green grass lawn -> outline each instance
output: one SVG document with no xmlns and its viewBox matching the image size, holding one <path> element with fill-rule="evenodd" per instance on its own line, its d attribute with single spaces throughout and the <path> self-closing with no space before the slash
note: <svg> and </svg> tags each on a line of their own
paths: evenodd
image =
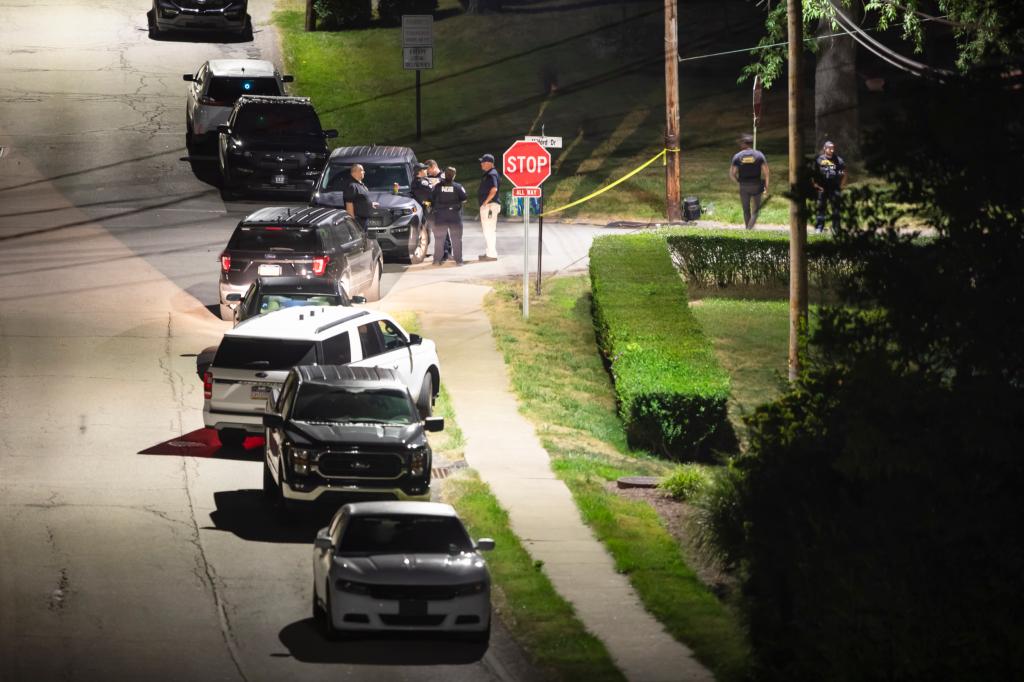
<svg viewBox="0 0 1024 682">
<path fill-rule="evenodd" d="M 545 283 L 543 296 L 532 301 L 530 321 L 523 321 L 519 311 L 519 293 L 513 284 L 499 283 L 485 303 L 499 348 L 503 353 L 523 412 L 535 423 L 540 440 L 551 456 L 553 470 L 569 486 L 584 519 L 612 554 L 618 570 L 627 575 L 647 609 L 661 621 L 673 636 L 687 644 L 719 680 L 741 680 L 746 676 L 748 649 L 744 634 L 732 610 L 718 601 L 696 578 L 680 548 L 649 504 L 622 498 L 609 490 L 609 483 L 622 475 L 664 475 L 672 469 L 670 463 L 627 449 L 624 431 L 616 412 L 614 390 L 596 347 L 591 311 L 589 281 L 586 275 L 551 279 Z"/>
<path fill-rule="evenodd" d="M 292 92 L 312 97 L 325 126 L 340 129 L 338 144 L 397 144 L 413 146 L 420 158 L 435 158 L 443 165 L 455 165 L 473 197 L 479 175 L 478 156 L 486 152 L 500 155 L 513 140 L 541 130 L 564 138 L 564 149 L 553 151 L 553 176 L 545 185 L 547 208 L 556 208 L 602 187 L 650 158 L 663 147 L 664 101 L 661 5 L 650 2 L 611 3 L 568 11 L 471 16 L 460 13 L 457 0 L 442 0 L 435 27 L 435 68 L 422 74 L 423 139 L 415 141 L 414 72 L 402 70 L 399 28 L 371 28 L 349 31 L 304 33 L 302 0 L 279 0 L 275 21 L 281 33 L 286 69 L 297 77 Z M 741 215 L 736 188 L 726 175 L 737 135 L 749 129 L 749 86 L 735 84 L 742 58 L 728 60 L 712 70 L 684 65 L 681 72 L 683 195 L 698 195 L 705 206 L 714 205 L 713 219 L 739 224 Z M 560 219 L 607 221 L 613 219 L 664 220 L 664 167 L 657 162 L 637 176 L 588 203 L 560 214 Z M 727 12 L 706 13 L 704 5 L 682 8 L 681 26 L 717 37 L 689 49 L 712 51 L 726 34 L 730 41 L 751 41 L 758 13 L 740 3 Z M 760 144 L 780 178 L 786 169 L 784 111 L 782 91 L 767 94 Z M 772 199 L 762 214 L 762 222 L 785 222 L 787 209 L 783 201 Z M 747 35 L 736 34 L 736 13 L 745 16 Z"/>
</svg>

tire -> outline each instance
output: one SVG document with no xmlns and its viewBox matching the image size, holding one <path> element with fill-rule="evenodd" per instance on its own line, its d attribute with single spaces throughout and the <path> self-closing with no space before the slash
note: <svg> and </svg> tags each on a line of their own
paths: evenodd
<svg viewBox="0 0 1024 682">
<path fill-rule="evenodd" d="M 224 321 L 234 321 L 234 310 L 228 306 L 220 303 L 219 310 L 220 318 Z"/>
<path fill-rule="evenodd" d="M 371 282 L 366 289 L 365 296 L 368 302 L 372 302 L 379 301 L 381 297 L 382 262 L 378 262 L 374 268 Z"/>
<path fill-rule="evenodd" d="M 314 581 L 312 592 L 312 602 L 311 615 L 315 622 L 320 622 L 324 614 L 324 610 L 320 605 L 317 598 L 315 583 Z"/>
<path fill-rule="evenodd" d="M 408 256 L 408 262 L 412 265 L 422 263 L 427 254 L 429 243 L 429 232 L 426 226 L 419 226 L 417 230 L 417 236 Z"/>
<path fill-rule="evenodd" d="M 325 607 L 322 611 L 323 615 L 320 621 L 325 638 L 331 641 L 336 641 L 341 639 L 342 633 L 334 626 L 332 610 L 330 586 L 326 583 L 325 588 Z"/>
<path fill-rule="evenodd" d="M 491 630 L 491 623 L 489 619 L 487 628 L 483 631 L 467 633 L 465 635 L 465 640 L 473 644 L 481 646 L 485 646 L 489 645 Z"/>
<path fill-rule="evenodd" d="M 227 428 L 218 431 L 218 437 L 223 447 L 241 447 L 247 435 L 245 431 L 241 429 Z"/>
<path fill-rule="evenodd" d="M 277 489 L 277 485 L 274 480 L 268 464 L 264 456 L 263 467 L 263 492 L 265 497 L 268 501 L 273 503 L 276 499 Z"/>
<path fill-rule="evenodd" d="M 426 418 L 432 416 L 433 398 L 433 375 L 428 371 L 424 377 L 423 381 L 417 402 L 417 407 L 420 414 L 421 418 Z"/>
</svg>

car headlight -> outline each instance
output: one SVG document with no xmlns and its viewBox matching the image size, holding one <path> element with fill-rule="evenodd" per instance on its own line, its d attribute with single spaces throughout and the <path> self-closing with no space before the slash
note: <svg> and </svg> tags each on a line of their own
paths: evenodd
<svg viewBox="0 0 1024 682">
<path fill-rule="evenodd" d="M 395 208 L 391 209 L 392 216 L 397 217 L 407 216 L 415 214 L 415 209 L 410 207 L 406 207 L 404 208 Z"/>
<path fill-rule="evenodd" d="M 423 477 L 429 465 L 429 456 L 430 452 L 427 447 L 421 447 L 412 451 L 409 458 L 409 474 L 413 477 Z"/>
<path fill-rule="evenodd" d="M 336 588 L 341 591 L 356 594 L 364 595 L 369 594 L 369 585 L 352 581 L 341 579 L 337 579 L 335 583 Z"/>
<path fill-rule="evenodd" d="M 457 586 L 454 591 L 455 596 L 468 596 L 483 593 L 488 589 L 488 585 L 487 581 L 476 582 Z"/>
<path fill-rule="evenodd" d="M 306 448 L 293 447 L 289 446 L 286 451 L 290 460 L 294 473 L 298 475 L 310 475 L 312 465 L 316 459 L 317 454 L 316 451 Z"/>
</svg>

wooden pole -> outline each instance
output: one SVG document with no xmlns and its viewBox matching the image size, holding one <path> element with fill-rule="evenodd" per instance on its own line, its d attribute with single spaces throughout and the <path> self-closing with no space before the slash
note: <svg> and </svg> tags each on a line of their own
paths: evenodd
<svg viewBox="0 0 1024 682">
<path fill-rule="evenodd" d="M 678 46 L 677 27 L 678 0 L 665 0 L 665 74 L 666 96 L 666 123 L 665 146 L 667 150 L 665 158 L 666 164 L 666 215 L 669 221 L 676 222 L 682 220 L 681 205 L 681 166 L 679 150 L 680 111 L 679 104 Z"/>
<path fill-rule="evenodd" d="M 801 66 L 803 41 L 802 0 L 787 0 L 788 46 L 788 139 L 790 200 L 789 224 L 790 230 L 790 285 L 788 371 L 789 380 L 794 381 L 798 376 L 801 368 L 800 343 L 807 328 L 807 291 L 808 285 L 806 263 L 806 228 L 801 209 L 799 179 L 802 160 L 802 138 L 801 131 L 802 95 Z"/>
<path fill-rule="evenodd" d="M 306 0 L 305 17 L 305 31 L 309 32 L 312 31 L 316 31 L 316 17 L 314 9 L 314 0 Z"/>
</svg>

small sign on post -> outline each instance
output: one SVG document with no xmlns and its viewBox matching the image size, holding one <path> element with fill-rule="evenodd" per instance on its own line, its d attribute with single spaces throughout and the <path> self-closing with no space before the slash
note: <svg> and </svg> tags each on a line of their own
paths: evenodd
<svg viewBox="0 0 1024 682">
<path fill-rule="evenodd" d="M 433 15 L 402 15 L 402 24 L 403 69 L 416 71 L 416 139 L 421 140 L 421 69 L 433 69 Z"/>
<path fill-rule="evenodd" d="M 533 196 L 532 192 L 536 191 L 539 197 L 540 185 L 551 175 L 551 153 L 536 141 L 521 140 L 512 144 L 503 154 L 503 173 L 514 186 L 513 196 Z M 523 245 L 524 255 L 523 284 L 523 318 L 529 318 L 529 229 L 530 200 L 524 200 L 524 241 Z"/>
<path fill-rule="evenodd" d="M 525 140 L 535 142 L 546 148 L 552 148 L 561 149 L 563 146 L 561 137 L 549 136 L 539 135 L 541 136 L 525 136 Z"/>
</svg>

